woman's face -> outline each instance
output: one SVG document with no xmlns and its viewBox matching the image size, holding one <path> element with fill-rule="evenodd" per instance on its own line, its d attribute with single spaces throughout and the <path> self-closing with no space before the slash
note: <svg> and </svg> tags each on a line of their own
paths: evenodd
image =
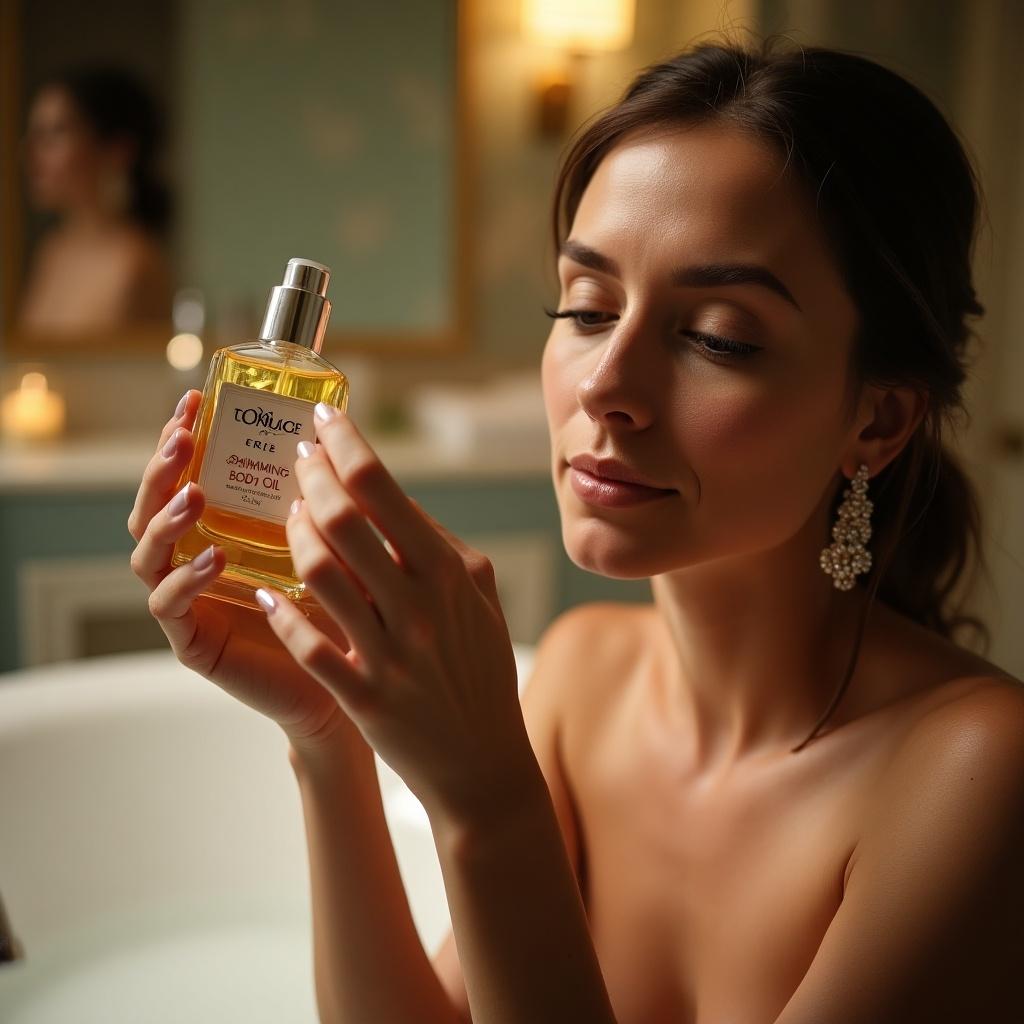
<svg viewBox="0 0 1024 1024">
<path fill-rule="evenodd" d="M 29 115 L 25 143 L 26 175 L 32 204 L 40 209 L 59 210 L 90 201 L 96 194 L 98 178 L 104 165 L 103 150 L 78 112 L 71 96 L 63 87 L 49 86 L 41 90 L 32 104 Z"/>
<path fill-rule="evenodd" d="M 826 514 L 839 467 L 859 426 L 843 419 L 847 362 L 858 316 L 830 256 L 811 204 L 783 174 L 783 161 L 768 146 L 726 129 L 702 127 L 628 136 L 604 157 L 585 190 L 559 262 L 560 310 L 587 311 L 579 326 L 570 319 L 555 319 L 543 354 L 542 381 L 552 445 L 552 467 L 567 553 L 580 567 L 618 579 L 651 576 L 722 557 L 748 555 L 781 545 L 815 514 L 821 516 L 821 541 L 827 542 Z M 568 459 L 584 453 L 618 460 L 670 493 L 625 508 L 596 505 L 573 489 Z M 698 280 L 697 269 L 733 264 L 758 266 L 766 283 L 712 283 L 710 271 Z"/>
</svg>

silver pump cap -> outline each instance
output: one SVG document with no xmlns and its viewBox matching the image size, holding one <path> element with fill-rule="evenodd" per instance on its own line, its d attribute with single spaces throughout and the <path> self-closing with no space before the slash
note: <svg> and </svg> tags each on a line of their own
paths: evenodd
<svg viewBox="0 0 1024 1024">
<path fill-rule="evenodd" d="M 272 288 L 259 337 L 267 342 L 282 341 L 305 346 L 316 352 L 320 352 L 332 305 L 325 296 L 331 272 L 327 266 L 309 259 L 293 258 L 287 262 L 283 284 Z"/>
</svg>

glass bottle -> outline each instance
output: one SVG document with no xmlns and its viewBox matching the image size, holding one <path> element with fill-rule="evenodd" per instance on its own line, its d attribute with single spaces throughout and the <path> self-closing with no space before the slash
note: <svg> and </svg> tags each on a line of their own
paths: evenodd
<svg viewBox="0 0 1024 1024">
<path fill-rule="evenodd" d="M 326 294 L 330 268 L 308 259 L 289 259 L 282 285 L 272 288 L 259 339 L 219 349 L 213 354 L 193 432 L 195 443 L 194 456 L 178 481 L 178 488 L 193 480 L 202 490 L 207 501 L 199 519 L 173 547 L 172 566 L 185 564 L 213 543 L 225 550 L 228 564 L 204 593 L 236 604 L 258 608 L 254 589 L 267 585 L 301 605 L 316 607 L 315 599 L 295 573 L 284 528 L 293 500 L 301 495 L 294 475 L 297 441 L 315 442 L 314 407 L 319 401 L 347 410 L 349 386 L 346 376 L 320 354 L 331 306 Z"/>
</svg>

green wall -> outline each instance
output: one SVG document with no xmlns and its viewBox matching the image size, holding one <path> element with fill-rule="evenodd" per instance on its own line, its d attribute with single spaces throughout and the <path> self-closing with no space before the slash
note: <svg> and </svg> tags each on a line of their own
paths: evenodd
<svg viewBox="0 0 1024 1024">
<path fill-rule="evenodd" d="M 183 283 L 200 287 L 206 294 L 212 317 L 262 317 L 269 288 L 279 283 L 287 258 L 303 255 L 331 266 L 332 329 L 440 329 L 450 321 L 454 197 L 456 8 L 454 0 L 390 0 L 386 3 L 234 3 L 227 0 L 183 0 L 180 10 L 178 149 L 181 171 L 182 220 L 178 236 Z"/>
</svg>

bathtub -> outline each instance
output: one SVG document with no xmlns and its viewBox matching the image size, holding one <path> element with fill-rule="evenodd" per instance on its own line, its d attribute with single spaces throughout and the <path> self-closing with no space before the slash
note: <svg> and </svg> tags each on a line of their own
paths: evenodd
<svg viewBox="0 0 1024 1024">
<path fill-rule="evenodd" d="M 0 1021 L 7 1024 L 316 1024 L 308 870 L 300 800 L 283 733 L 272 723 L 178 663 L 168 650 L 96 658 L 0 675 L 0 896 L 25 957 L 0 966 Z M 398 776 L 377 758 L 382 796 L 413 918 L 427 953 L 434 954 L 450 924 L 439 865 L 424 810 Z M 515 645 L 521 692 L 532 664 L 533 647 Z"/>
</svg>

